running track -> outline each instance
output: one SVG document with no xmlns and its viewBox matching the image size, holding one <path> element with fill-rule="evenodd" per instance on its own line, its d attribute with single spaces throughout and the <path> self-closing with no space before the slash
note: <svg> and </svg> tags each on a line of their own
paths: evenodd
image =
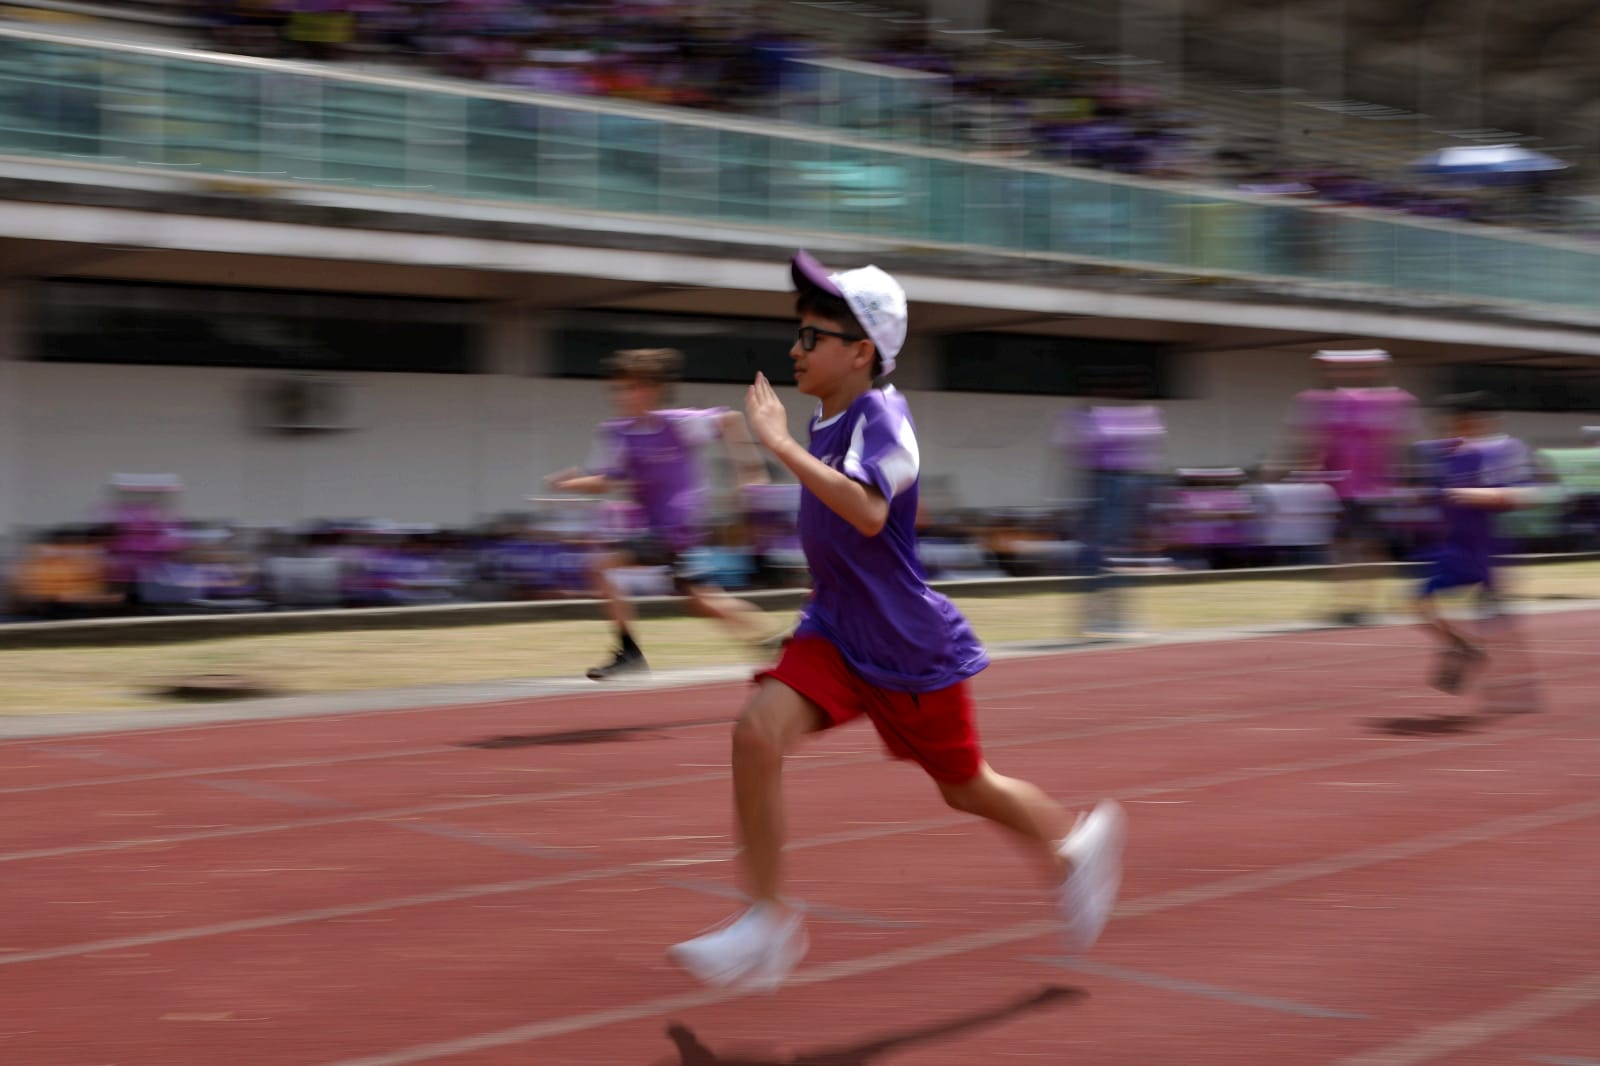
<svg viewBox="0 0 1600 1066">
<path fill-rule="evenodd" d="M 16 1066 L 548 1066 L 965 1066 L 992 1062 L 1124 1066 L 1410 1066 L 1600 1066 L 1600 718 L 1594 714 L 1600 613 L 1529 617 L 1544 675 L 1545 711 L 1487 721 L 1458 732 L 1404 732 L 1387 723 L 1466 706 L 1425 688 L 1425 644 L 1409 629 L 1366 629 L 1004 660 L 978 679 L 990 760 L 1080 806 L 1104 794 L 1122 798 L 1133 821 L 1123 904 L 1097 951 L 1084 961 L 1060 958 L 1048 899 L 1008 844 L 986 827 L 944 810 L 915 770 L 882 760 L 872 730 L 859 725 L 818 741 L 790 762 L 794 891 L 812 907 L 812 956 L 775 997 L 702 989 L 666 965 L 662 950 L 734 909 L 726 729 L 743 689 L 734 684 L 102 734 L 0 743 L 0 1062 Z"/>
</svg>

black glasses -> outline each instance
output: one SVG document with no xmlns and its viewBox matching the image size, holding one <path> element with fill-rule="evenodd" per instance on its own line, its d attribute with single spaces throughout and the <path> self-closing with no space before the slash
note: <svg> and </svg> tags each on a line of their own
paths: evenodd
<svg viewBox="0 0 1600 1066">
<path fill-rule="evenodd" d="M 828 336 L 851 342 L 865 340 L 864 336 L 824 329 L 810 325 L 799 327 L 796 335 L 803 351 L 810 352 L 814 350 L 819 336 Z"/>
</svg>

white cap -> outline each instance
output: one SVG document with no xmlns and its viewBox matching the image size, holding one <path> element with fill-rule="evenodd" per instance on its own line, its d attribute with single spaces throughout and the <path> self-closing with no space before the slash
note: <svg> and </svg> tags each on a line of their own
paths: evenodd
<svg viewBox="0 0 1600 1066">
<path fill-rule="evenodd" d="M 791 276 L 797 288 L 813 288 L 844 299 L 858 323 L 873 342 L 880 357 L 884 376 L 892 372 L 907 333 L 908 309 L 904 290 L 890 274 L 873 265 L 841 272 L 830 272 L 808 253 L 800 250 L 791 262 Z"/>
<path fill-rule="evenodd" d="M 1350 365 L 1376 365 L 1390 362 L 1392 356 L 1384 349 L 1363 349 L 1361 350 L 1320 350 L 1312 357 L 1316 361 L 1329 364 Z"/>
</svg>

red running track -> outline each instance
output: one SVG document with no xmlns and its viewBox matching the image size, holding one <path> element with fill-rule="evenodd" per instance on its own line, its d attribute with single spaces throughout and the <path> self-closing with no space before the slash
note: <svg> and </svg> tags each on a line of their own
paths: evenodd
<svg viewBox="0 0 1600 1066">
<path fill-rule="evenodd" d="M 958 1066 L 974 1063 L 1403 1066 L 1413 1063 L 1600 1066 L 1600 723 L 1591 713 L 1600 613 L 1527 618 L 1543 677 L 1544 710 L 1441 729 L 1432 716 L 1472 705 L 1426 688 L 1427 646 L 1412 630 L 1379 628 L 1005 660 L 978 679 L 987 752 L 1002 771 L 1031 778 L 1076 806 L 1113 794 L 1129 808 L 1132 832 L 1123 902 L 1101 945 L 1086 961 L 1061 958 L 1048 893 L 1009 846 L 985 826 L 943 809 L 915 769 L 883 760 L 871 729 L 856 726 L 816 741 L 789 764 L 793 889 L 812 909 L 813 955 L 775 997 L 699 988 L 666 964 L 663 949 L 734 910 L 726 725 L 741 701 L 742 685 L 589 694 L 498 703 L 0 743 L 0 899 L 0 1062 L 17 1066 L 546 1066 Z"/>
</svg>

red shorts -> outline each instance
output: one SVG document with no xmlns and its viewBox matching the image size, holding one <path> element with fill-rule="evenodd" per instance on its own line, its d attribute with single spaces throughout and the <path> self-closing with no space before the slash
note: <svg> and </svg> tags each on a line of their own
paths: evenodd
<svg viewBox="0 0 1600 1066">
<path fill-rule="evenodd" d="M 892 757 L 917 761 L 936 782 L 959 785 L 976 777 L 982 765 L 969 686 L 966 680 L 941 690 L 921 694 L 883 689 L 858 676 L 831 642 L 818 636 L 801 636 L 788 641 L 777 665 L 758 673 L 755 680 L 772 677 L 819 707 L 827 720 L 826 729 L 841 725 L 863 714 L 869 717 Z"/>
</svg>

